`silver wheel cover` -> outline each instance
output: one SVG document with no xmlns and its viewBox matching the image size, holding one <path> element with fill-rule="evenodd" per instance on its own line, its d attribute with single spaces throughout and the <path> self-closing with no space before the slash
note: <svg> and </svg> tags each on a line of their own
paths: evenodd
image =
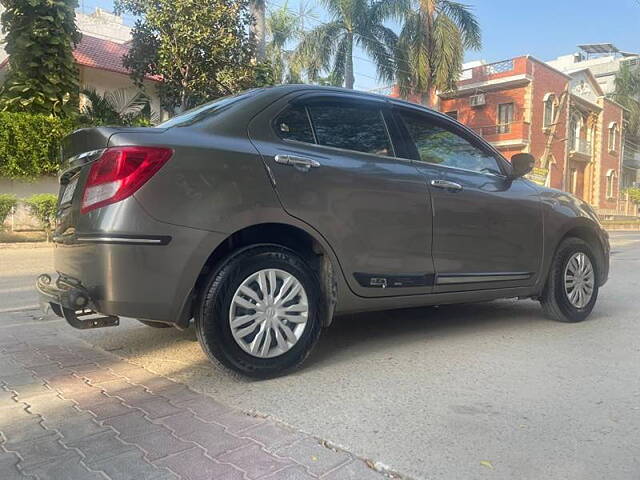
<svg viewBox="0 0 640 480">
<path fill-rule="evenodd" d="M 570 303 L 575 307 L 579 309 L 584 308 L 590 301 L 593 295 L 595 278 L 594 270 L 591 262 L 588 256 L 583 252 L 576 252 L 570 258 L 565 268 L 563 279 L 565 293 Z"/>
<path fill-rule="evenodd" d="M 271 358 L 284 354 L 296 344 L 302 335 L 307 324 L 309 310 L 307 294 L 300 281 L 290 273 L 279 269 L 263 269 L 251 275 L 242 282 L 232 297 L 229 313 L 229 322 L 233 337 L 239 346 L 250 355 L 260 358 Z"/>
</svg>

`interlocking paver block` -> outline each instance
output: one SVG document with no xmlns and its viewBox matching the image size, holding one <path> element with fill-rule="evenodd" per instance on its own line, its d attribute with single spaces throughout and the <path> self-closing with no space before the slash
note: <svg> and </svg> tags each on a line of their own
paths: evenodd
<svg viewBox="0 0 640 480">
<path fill-rule="evenodd" d="M 35 439 L 27 439 L 20 442 L 6 444 L 4 448 L 18 453 L 22 459 L 20 463 L 21 467 L 25 468 L 29 466 L 34 466 L 49 462 L 51 460 L 69 453 L 69 450 L 64 447 L 59 441 L 59 435 L 52 435 Z"/>
<path fill-rule="evenodd" d="M 182 402 L 199 398 L 201 394 L 195 392 L 180 384 L 171 382 L 171 384 L 167 384 L 165 387 L 155 388 L 148 387 L 154 394 L 159 395 L 175 404 Z"/>
<path fill-rule="evenodd" d="M 168 417 L 157 420 L 175 433 L 174 434 L 182 440 L 195 442 L 206 450 L 209 456 L 214 457 L 222 453 L 250 444 L 250 440 L 240 438 L 226 432 L 223 427 L 214 423 L 208 423 L 201 420 L 188 413 L 184 413 Z"/>
<path fill-rule="evenodd" d="M 11 391 L 1 390 L 0 388 L 0 409 L 5 408 L 12 407 L 15 405 L 16 401 L 14 397 L 16 396 L 15 392 Z"/>
<path fill-rule="evenodd" d="M 17 465 L 19 461 L 19 457 L 15 453 L 11 452 L 0 452 L 0 477 L 3 480 L 24 480 L 25 476 L 20 472 Z"/>
<path fill-rule="evenodd" d="M 72 441 L 64 442 L 68 448 L 74 448 L 80 451 L 85 458 L 84 463 L 91 467 L 96 463 L 116 456 L 129 451 L 134 447 L 125 443 L 117 437 L 117 433 L 110 429 Z"/>
<path fill-rule="evenodd" d="M 256 417 L 239 412 L 232 411 L 232 412 L 219 416 L 215 421 L 221 425 L 224 426 L 227 431 L 235 434 L 256 426 L 265 422 L 265 418 Z"/>
<path fill-rule="evenodd" d="M 45 426 L 54 426 L 57 431 L 61 434 L 63 443 L 71 442 L 102 432 L 111 430 L 106 427 L 99 425 L 89 413 L 79 413 L 75 418 L 68 418 L 56 424 L 44 421 Z"/>
<path fill-rule="evenodd" d="M 4 376 L 0 377 L 0 382 L 5 384 L 10 389 L 14 390 L 17 388 L 35 384 L 36 385 L 42 385 L 44 382 L 40 379 L 29 372 L 25 370 L 25 372 L 12 375 Z"/>
<path fill-rule="evenodd" d="M 84 378 L 89 383 L 93 385 L 98 385 L 122 379 L 120 377 L 104 369 L 97 369 L 93 370 L 81 372 L 76 372 L 76 375 Z M 71 367 L 72 370 L 75 367 Z"/>
<path fill-rule="evenodd" d="M 100 398 L 96 404 L 92 405 L 88 402 L 79 405 L 79 408 L 93 414 L 96 420 L 104 420 L 130 413 L 132 411 L 131 407 L 124 405 L 119 399 L 113 398 L 108 398 L 105 400 Z"/>
<path fill-rule="evenodd" d="M 346 453 L 332 450 L 323 446 L 316 440 L 312 438 L 306 438 L 304 439 L 275 451 L 278 456 L 291 458 L 308 469 L 310 473 L 321 476 L 338 467 L 350 461 L 352 457 Z"/>
<path fill-rule="evenodd" d="M 55 390 L 60 391 L 65 396 L 80 393 L 87 393 L 100 392 L 100 390 L 85 383 L 82 379 L 70 374 L 66 374 L 55 377 L 52 377 L 47 380 L 47 384 Z"/>
<path fill-rule="evenodd" d="M 243 431 L 239 436 L 249 438 L 262 444 L 265 450 L 270 452 L 273 451 L 307 437 L 303 434 L 292 429 L 276 424 L 275 422 L 265 421 L 265 422 L 249 429 Z"/>
<path fill-rule="evenodd" d="M 209 397 L 202 395 L 198 398 L 176 404 L 181 408 L 186 408 L 193 412 L 198 417 L 206 421 L 214 421 L 222 415 L 232 412 L 230 408 L 220 403 Z"/>
<path fill-rule="evenodd" d="M 318 477 L 310 475 L 305 469 L 304 467 L 297 465 L 291 466 L 267 476 L 262 478 L 261 480 L 314 480 L 318 478 Z"/>
<path fill-rule="evenodd" d="M 29 414 L 23 409 L 24 405 L 18 403 L 19 407 L 11 409 L 4 409 L 0 410 L 0 430 L 7 444 L 20 442 L 28 440 L 32 440 L 51 435 L 55 435 L 55 432 L 48 430 L 41 425 L 41 417 Z"/>
<path fill-rule="evenodd" d="M 34 400 L 38 397 L 42 396 L 49 397 L 57 393 L 46 385 L 42 384 L 30 384 L 28 385 L 23 385 L 19 387 L 11 388 L 13 387 L 8 387 L 17 393 L 16 399 L 19 401 L 28 403 L 32 400 Z"/>
<path fill-rule="evenodd" d="M 104 370 L 104 368 L 96 363 L 87 363 L 85 364 L 68 367 L 68 370 L 72 372 L 81 377 L 84 374 L 92 372 L 95 372 L 99 370 Z"/>
<path fill-rule="evenodd" d="M 259 445 L 249 445 L 249 446 L 221 455 L 216 458 L 219 461 L 235 465 L 242 469 L 250 479 L 256 479 L 273 473 L 283 469 L 293 463 L 290 460 L 277 458 L 261 449 Z"/>
<path fill-rule="evenodd" d="M 174 406 L 165 399 L 157 397 L 152 397 L 151 399 L 143 402 L 136 403 L 135 407 L 139 409 L 150 419 L 155 419 L 172 415 L 179 413 L 183 410 Z"/>
<path fill-rule="evenodd" d="M 143 457 L 143 452 L 136 450 L 131 450 L 117 456 L 97 462 L 92 464 L 92 468 L 104 472 L 110 480 L 154 480 L 162 477 L 166 478 L 167 471 L 146 461 Z"/>
<path fill-rule="evenodd" d="M 62 456 L 50 460 L 49 462 L 25 468 L 24 473 L 31 475 L 37 475 L 38 480 L 105 480 L 105 477 L 99 473 L 90 471 L 86 466 L 81 463 L 81 457 L 75 452 L 70 452 Z"/>
<path fill-rule="evenodd" d="M 109 425 L 117 431 L 122 439 L 127 440 L 127 439 L 149 433 L 160 431 L 165 427 L 153 423 L 144 417 L 143 413 L 136 410 L 133 410 L 126 414 L 114 417 L 108 418 L 102 421 L 104 425 Z"/>
<path fill-rule="evenodd" d="M 218 463 L 211 459 L 205 456 L 203 451 L 197 447 L 153 462 L 157 465 L 166 467 L 177 474 L 182 478 L 186 480 L 242 480 L 243 476 L 241 472 L 229 465 Z"/>
<path fill-rule="evenodd" d="M 28 406 L 27 410 L 32 413 L 37 414 L 47 413 L 59 416 L 64 416 L 71 413 L 70 411 L 65 409 L 71 408 L 75 409 L 75 403 L 71 400 L 61 398 L 57 393 L 50 390 L 46 395 L 41 395 L 31 398 L 26 402 Z M 22 395 L 17 398 L 22 399 Z M 78 412 L 76 409 L 75 411 L 76 415 Z"/>
<path fill-rule="evenodd" d="M 130 383 L 137 384 L 144 384 L 145 382 L 158 377 L 154 374 L 140 367 L 127 363 L 119 363 L 114 365 L 114 364 L 107 365 L 108 369 L 116 375 L 126 378 Z"/>
<path fill-rule="evenodd" d="M 58 364 L 53 363 L 51 364 L 36 366 L 29 369 L 29 370 L 38 377 L 46 381 L 49 378 L 57 376 L 62 375 L 69 372 L 61 368 Z"/>
<path fill-rule="evenodd" d="M 127 442 L 135 445 L 144 451 L 147 459 L 151 461 L 158 459 L 193 448 L 196 445 L 190 442 L 186 442 L 179 439 L 167 430 L 162 431 L 157 431 L 152 433 L 126 439 Z"/>
<path fill-rule="evenodd" d="M 130 405 L 135 405 L 138 403 L 143 403 L 154 398 L 152 394 L 146 391 L 143 387 L 132 385 L 120 379 L 102 385 L 100 386 L 104 391 L 106 395 L 119 398 L 127 404 Z"/>
<path fill-rule="evenodd" d="M 356 459 L 351 462 L 329 473 L 323 477 L 323 480 L 380 480 L 385 477 L 380 473 L 375 471 L 370 468 L 361 460 Z"/>
</svg>

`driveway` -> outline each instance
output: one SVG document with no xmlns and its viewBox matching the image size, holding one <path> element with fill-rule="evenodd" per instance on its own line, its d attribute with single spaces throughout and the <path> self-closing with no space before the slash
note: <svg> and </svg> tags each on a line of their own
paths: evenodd
<svg viewBox="0 0 640 480">
<path fill-rule="evenodd" d="M 536 302 L 510 300 L 479 304 L 362 314 L 340 318 L 325 332 L 316 351 L 301 370 L 282 378 L 252 382 L 209 363 L 200 350 L 193 330 L 153 329 L 125 319 L 118 328 L 76 332 L 59 320 L 55 325 L 67 333 L 214 397 L 218 402 L 279 420 L 318 438 L 325 439 L 361 457 L 374 459 L 410 478 L 575 479 L 636 478 L 640 476 L 640 284 L 640 233 L 613 233 L 612 274 L 591 317 L 581 324 L 564 324 L 545 320 Z M 27 250 L 0 250 L 0 309 L 32 305 L 36 299 L 28 290 L 12 291 L 28 285 L 34 274 L 51 270 L 50 249 Z M 15 266 L 28 256 L 28 267 Z"/>
</svg>

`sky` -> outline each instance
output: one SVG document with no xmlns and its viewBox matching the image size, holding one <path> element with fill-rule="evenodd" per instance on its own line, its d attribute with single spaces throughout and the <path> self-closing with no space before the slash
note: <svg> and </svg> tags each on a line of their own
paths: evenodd
<svg viewBox="0 0 640 480">
<path fill-rule="evenodd" d="M 511 0 L 460 0 L 472 7 L 482 29 L 483 45 L 482 50 L 465 52 L 465 61 L 481 59 L 492 62 L 527 54 L 532 55 L 542 60 L 548 60 L 577 51 L 576 45 L 586 43 L 612 43 L 624 51 L 640 52 L 640 0 L 541 0 L 533 1 Z M 368 61 L 364 53 L 356 50 L 354 64 L 357 89 L 368 90 L 385 85 L 376 79 L 375 65 Z M 306 24 L 311 27 L 329 19 L 323 11 L 321 1 L 305 0 L 287 0 L 290 10 L 298 11 L 300 1 L 313 8 L 318 20 L 309 19 Z M 112 11 L 112 0 L 78 0 L 86 13 L 98 6 Z M 285 0 L 266 0 L 267 8 L 278 8 Z"/>
</svg>

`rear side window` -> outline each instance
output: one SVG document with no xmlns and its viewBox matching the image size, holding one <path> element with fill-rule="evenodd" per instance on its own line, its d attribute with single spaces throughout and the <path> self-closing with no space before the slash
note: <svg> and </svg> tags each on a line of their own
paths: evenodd
<svg viewBox="0 0 640 480">
<path fill-rule="evenodd" d="M 412 139 L 418 152 L 420 160 L 427 163 L 437 164 L 484 173 L 503 174 L 494 155 L 481 149 L 451 130 L 441 127 L 428 118 L 424 116 L 401 113 L 400 116 Z"/>
<path fill-rule="evenodd" d="M 346 105 L 317 104 L 307 106 L 313 124 L 318 144 L 372 154 L 387 156 L 392 156 L 393 152 L 380 109 Z"/>
<path fill-rule="evenodd" d="M 292 140 L 309 143 L 315 143 L 308 115 L 304 106 L 296 106 L 285 110 L 276 120 L 276 129 L 280 137 L 287 140 Z"/>
</svg>

